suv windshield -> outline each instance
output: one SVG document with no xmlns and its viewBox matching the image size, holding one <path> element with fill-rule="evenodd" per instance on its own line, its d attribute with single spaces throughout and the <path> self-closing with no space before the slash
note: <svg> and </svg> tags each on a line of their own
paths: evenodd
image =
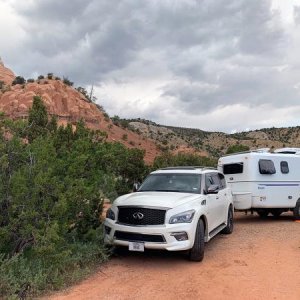
<svg viewBox="0 0 300 300">
<path fill-rule="evenodd" d="M 200 188 L 201 176 L 200 174 L 168 173 L 163 173 L 161 174 L 152 174 L 148 176 L 141 186 L 138 191 L 140 192 L 145 191 L 156 191 L 171 192 L 194 193 L 200 193 Z"/>
</svg>

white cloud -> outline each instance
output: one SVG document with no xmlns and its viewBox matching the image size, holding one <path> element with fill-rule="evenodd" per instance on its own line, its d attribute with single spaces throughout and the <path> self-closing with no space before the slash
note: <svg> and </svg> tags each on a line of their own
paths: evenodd
<svg viewBox="0 0 300 300">
<path fill-rule="evenodd" d="M 1 39 L 0 46 L 0 57 L 8 63 L 12 62 L 11 58 L 12 54 L 22 56 L 22 52 L 20 53 L 18 48 L 22 43 L 26 35 L 25 31 L 21 27 L 19 22 L 20 18 L 15 13 L 11 6 L 9 1 L 0 1 L 0 35 Z"/>
<path fill-rule="evenodd" d="M 300 34 L 295 5 L 300 5 L 300 0 L 242 0 L 178 1 L 90 0 L 84 1 L 32 0 L 21 3 L 15 0 L 0 1 L 0 33 L 5 41 L 0 43 L 0 54 L 11 68 L 17 73 L 26 77 L 50 72 L 67 76 L 78 85 L 90 86 L 94 84 L 99 103 L 112 115 L 147 118 L 159 123 L 200 128 L 208 130 L 237 131 L 262 127 L 297 125 L 298 104 L 300 95 L 299 83 L 300 73 L 299 49 L 300 45 Z"/>
</svg>

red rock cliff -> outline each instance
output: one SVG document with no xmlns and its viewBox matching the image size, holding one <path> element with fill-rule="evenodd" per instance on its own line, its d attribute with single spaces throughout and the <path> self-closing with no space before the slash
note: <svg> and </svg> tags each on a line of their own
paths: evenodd
<svg viewBox="0 0 300 300">
<path fill-rule="evenodd" d="M 159 152 L 154 141 L 147 139 L 143 139 L 143 137 L 131 131 L 115 126 L 110 119 L 106 118 L 101 110 L 94 103 L 87 101 L 83 95 L 72 87 L 65 85 L 61 80 L 47 79 L 40 80 L 37 82 L 11 86 L 11 83 L 15 77 L 14 73 L 7 68 L 1 62 L 0 67 L 0 80 L 4 81 L 8 86 L 5 91 L 0 92 L 0 111 L 4 112 L 9 117 L 13 119 L 24 118 L 28 117 L 28 111 L 32 104 L 33 96 L 37 95 L 42 97 L 50 115 L 57 115 L 60 124 L 75 123 L 81 119 L 83 119 L 88 127 L 92 129 L 99 129 L 108 133 L 108 141 L 118 141 L 130 148 L 139 148 L 145 150 L 145 161 L 148 163 L 152 162 L 155 157 Z"/>
<path fill-rule="evenodd" d="M 0 56 L 0 81 L 2 81 L 6 84 L 11 84 L 13 80 L 15 77 L 14 73 L 9 69 L 5 67 Z"/>
</svg>

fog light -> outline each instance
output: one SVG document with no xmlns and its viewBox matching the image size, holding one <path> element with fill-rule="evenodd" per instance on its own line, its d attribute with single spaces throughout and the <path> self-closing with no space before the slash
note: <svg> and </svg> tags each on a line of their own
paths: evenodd
<svg viewBox="0 0 300 300">
<path fill-rule="evenodd" d="M 175 237 L 177 241 L 183 241 L 188 240 L 188 236 L 186 232 L 175 232 L 171 233 L 172 234 L 170 235 Z"/>
<path fill-rule="evenodd" d="M 104 226 L 105 229 L 105 233 L 109 235 L 111 231 L 111 228 L 107 226 Z"/>
</svg>

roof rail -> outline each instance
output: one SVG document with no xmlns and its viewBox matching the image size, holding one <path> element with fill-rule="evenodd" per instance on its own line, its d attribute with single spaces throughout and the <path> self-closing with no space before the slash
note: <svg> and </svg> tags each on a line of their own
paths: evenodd
<svg viewBox="0 0 300 300">
<path fill-rule="evenodd" d="M 194 166 L 194 168 L 201 169 L 209 169 L 216 170 L 216 167 L 201 166 L 200 166 Z"/>
<path fill-rule="evenodd" d="M 167 167 L 159 169 L 161 170 L 188 170 L 205 169 L 209 169 L 216 170 L 216 168 L 214 167 L 198 166 L 177 166 L 175 167 Z"/>
<path fill-rule="evenodd" d="M 182 170 L 180 169 L 184 170 L 185 169 L 192 170 L 196 169 L 192 166 L 178 166 L 176 167 L 167 167 L 159 169 L 161 170 Z"/>
</svg>

